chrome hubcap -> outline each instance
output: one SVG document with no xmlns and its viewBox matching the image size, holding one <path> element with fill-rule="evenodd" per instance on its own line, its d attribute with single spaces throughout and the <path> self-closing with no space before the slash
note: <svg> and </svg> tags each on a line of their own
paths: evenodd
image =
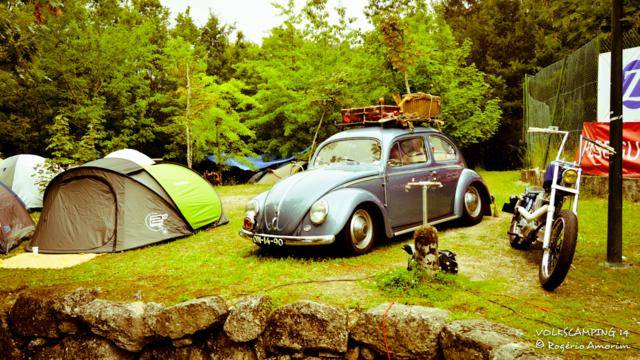
<svg viewBox="0 0 640 360">
<path fill-rule="evenodd" d="M 469 187 L 466 192 L 464 197 L 465 205 L 468 214 L 473 217 L 477 217 L 481 211 L 481 198 L 476 188 L 474 187 Z"/>
<path fill-rule="evenodd" d="M 362 209 L 358 209 L 353 215 L 351 220 L 350 227 L 350 233 L 353 244 L 356 248 L 360 249 L 364 249 L 369 246 L 373 238 L 373 229 L 372 218 L 366 210 Z"/>
</svg>

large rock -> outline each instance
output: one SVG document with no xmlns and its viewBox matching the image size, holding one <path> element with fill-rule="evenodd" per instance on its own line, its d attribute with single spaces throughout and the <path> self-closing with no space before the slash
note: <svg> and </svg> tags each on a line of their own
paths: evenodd
<svg viewBox="0 0 640 360">
<path fill-rule="evenodd" d="M 12 307 L 10 314 L 12 328 L 17 335 L 28 337 L 57 338 L 61 336 L 63 332 L 76 332 L 77 328 L 74 323 L 72 314 L 75 309 L 95 299 L 99 290 L 82 288 L 70 293 L 62 296 L 49 292 L 26 292 L 21 294 Z"/>
<path fill-rule="evenodd" d="M 133 352 L 138 352 L 147 344 L 155 340 L 156 336 L 154 332 L 149 324 L 162 308 L 160 304 L 139 302 L 127 303 L 118 303 L 101 299 L 97 299 L 76 309 L 76 315 L 80 320 L 86 324 L 93 333 L 106 338 L 112 341 L 121 348 Z"/>
<path fill-rule="evenodd" d="M 265 328 L 272 309 L 272 304 L 270 298 L 265 296 L 260 296 L 242 299 L 237 303 L 230 313 L 224 325 L 224 332 L 235 342 L 248 342 L 256 339 L 262 333 Z"/>
<path fill-rule="evenodd" d="M 485 320 L 459 320 L 446 325 L 441 335 L 441 343 L 443 352 L 445 359 L 459 360 L 468 359 L 514 359 L 532 355 L 528 345 L 518 341 L 522 335 L 521 331 L 499 324 L 489 322 Z"/>
<path fill-rule="evenodd" d="M 36 360 L 92 360 L 96 359 L 107 360 L 128 360 L 134 358 L 133 354 L 127 352 L 117 347 L 108 341 L 100 338 L 83 336 L 81 337 L 66 337 L 56 345 L 44 348 L 37 352 L 33 358 Z"/>
<path fill-rule="evenodd" d="M 22 341 L 14 337 L 10 329 L 8 321 L 8 315 L 5 311 L 0 311 L 0 353 L 3 359 L 12 360 L 22 359 L 23 355 L 20 346 L 22 345 Z"/>
<path fill-rule="evenodd" d="M 290 352 L 316 352 L 345 353 L 347 349 L 348 337 L 346 312 L 331 306 L 310 301 L 300 301 L 277 309 L 271 314 L 264 332 L 261 337 L 268 353 Z"/>
<path fill-rule="evenodd" d="M 178 339 L 215 326 L 222 324 L 228 315 L 228 306 L 223 298 L 216 296 L 200 298 L 181 303 L 164 309 L 155 316 L 150 319 L 150 324 L 154 332 L 160 336 L 172 339 Z"/>
<path fill-rule="evenodd" d="M 388 304 L 382 304 L 366 312 L 350 318 L 349 326 L 351 337 L 356 341 L 366 345 L 380 354 L 386 353 L 382 329 L 383 317 L 385 321 L 385 326 L 387 342 L 389 349 L 393 358 L 400 359 L 418 358 L 423 359 L 438 359 L 439 349 L 438 337 L 445 325 L 445 321 L 449 315 L 448 311 L 440 309 L 420 306 L 410 306 L 399 304 L 393 304 L 390 308 Z"/>
<path fill-rule="evenodd" d="M 253 349 L 253 347 L 245 343 L 235 343 L 223 332 L 216 334 L 211 334 L 209 338 L 206 341 L 206 348 L 211 352 L 213 360 L 252 360 L 256 359 L 256 355 Z"/>
</svg>

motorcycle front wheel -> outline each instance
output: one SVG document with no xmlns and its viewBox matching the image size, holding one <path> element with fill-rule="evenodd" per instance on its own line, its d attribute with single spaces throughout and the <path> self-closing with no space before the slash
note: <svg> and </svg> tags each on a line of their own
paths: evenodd
<svg viewBox="0 0 640 360">
<path fill-rule="evenodd" d="M 551 229 L 551 234 L 549 246 L 549 256 L 545 259 L 544 254 L 539 271 L 539 279 L 543 288 L 548 291 L 552 291 L 562 284 L 570 268 L 574 256 L 577 239 L 578 227 L 578 221 L 577 217 L 572 211 L 566 210 L 562 210 L 554 220 Z"/>
</svg>

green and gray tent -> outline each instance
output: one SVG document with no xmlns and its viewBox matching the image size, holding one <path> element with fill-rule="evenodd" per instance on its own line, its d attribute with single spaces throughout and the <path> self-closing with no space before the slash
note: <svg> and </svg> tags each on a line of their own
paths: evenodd
<svg viewBox="0 0 640 360">
<path fill-rule="evenodd" d="M 66 171 L 54 178 L 46 189 L 43 210 L 36 230 L 27 250 L 31 250 L 36 245 L 42 253 L 98 253 L 122 251 L 189 235 L 204 227 L 221 225 L 228 222 L 223 213 L 221 201 L 212 185 L 191 170 L 180 165 L 164 163 L 143 167 L 131 161 L 117 158 L 103 158 Z"/>
</svg>

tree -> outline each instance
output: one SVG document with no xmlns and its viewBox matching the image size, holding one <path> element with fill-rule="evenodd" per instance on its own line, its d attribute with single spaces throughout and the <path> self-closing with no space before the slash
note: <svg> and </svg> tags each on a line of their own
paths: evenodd
<svg viewBox="0 0 640 360">
<path fill-rule="evenodd" d="M 92 149 L 83 156 L 66 155 L 67 159 L 90 160 L 116 148 L 146 143 L 153 138 L 152 126 L 153 120 L 145 115 L 149 94 L 149 68 L 155 47 L 149 42 L 153 28 L 134 7 L 123 6 L 117 1 L 92 2 L 79 0 L 65 2 L 63 11 L 57 16 L 46 16 L 41 23 L 24 24 L 26 29 L 32 29 L 28 40 L 34 45 L 29 49 L 28 57 L 7 83 L 7 93 L 21 98 L 4 113 L 10 119 L 26 119 L 31 128 L 40 130 L 31 145 L 35 151 L 40 151 L 56 140 L 47 134 L 55 136 L 56 118 L 60 116 L 67 119 L 70 140 L 84 144 L 77 151 Z M 16 6 L 17 18 L 23 19 L 22 14 L 28 7 Z"/>
<path fill-rule="evenodd" d="M 210 13 L 207 22 L 200 32 L 200 42 L 205 50 L 207 66 L 206 74 L 218 77 L 222 82 L 230 79 L 232 75 L 231 60 L 229 56 L 229 36 L 231 29 L 228 25 L 220 24 L 219 20 L 214 14 Z"/>
<path fill-rule="evenodd" d="M 194 91 L 194 80 L 204 72 L 206 65 L 199 56 L 194 45 L 180 37 L 169 39 L 164 50 L 163 67 L 176 86 L 173 92 L 176 96 L 176 100 L 163 109 L 166 113 L 171 113 L 171 122 L 165 129 L 171 133 L 180 134 L 168 148 L 172 150 L 175 157 L 177 151 L 176 147 L 177 143 L 183 143 L 186 149 L 186 162 L 188 167 L 192 169 L 193 153 L 192 148 L 193 144 L 192 131 L 193 119 L 199 117 L 204 109 L 204 102 L 200 91 Z M 176 126 L 183 129 L 178 130 Z"/>
<path fill-rule="evenodd" d="M 403 11 L 403 7 L 411 5 L 408 1 L 381 1 L 371 0 L 367 9 L 369 17 L 375 25 L 383 40 L 386 51 L 386 58 L 393 68 L 403 74 L 405 87 L 407 94 L 411 93 L 409 82 L 408 73 L 409 68 L 415 63 L 415 59 L 418 55 L 415 51 L 415 46 L 409 33 L 409 26 L 406 21 L 407 19 L 402 17 Z"/>
<path fill-rule="evenodd" d="M 443 103 L 442 119 L 444 120 L 444 131 L 455 140 L 464 149 L 489 138 L 494 134 L 500 122 L 501 112 L 498 105 L 499 100 L 491 97 L 491 86 L 485 79 L 485 74 L 466 62 L 471 50 L 471 43 L 458 44 L 451 29 L 440 14 L 431 10 L 423 0 L 372 0 L 367 8 L 374 24 L 381 13 L 386 13 L 390 9 L 402 19 L 404 43 L 411 44 L 410 54 L 412 58 L 407 64 L 406 72 L 417 90 L 441 96 Z M 376 71 L 374 77 L 367 81 L 371 83 L 381 82 L 394 92 L 406 85 L 406 77 L 402 78 L 395 75 L 390 69 L 395 68 L 387 56 L 387 64 Z M 385 35 L 379 32 L 375 32 L 366 36 L 364 45 L 373 56 L 380 56 L 380 48 L 385 49 Z"/>
<path fill-rule="evenodd" d="M 179 37 L 168 40 L 164 53 L 163 66 L 175 84 L 175 101 L 167 103 L 164 111 L 171 114 L 170 122 L 165 128 L 166 132 L 173 135 L 173 141 L 167 146 L 171 152 L 169 156 L 179 156 L 181 146 L 186 149 L 185 159 L 188 167 L 192 168 L 194 159 L 202 159 L 214 147 L 219 152 L 218 159 L 253 154 L 243 139 L 253 137 L 253 132 L 247 128 L 241 120 L 238 111 L 256 105 L 252 98 L 242 93 L 246 86 L 241 81 L 232 79 L 219 84 L 217 77 L 206 75 L 206 63 L 195 46 Z"/>
<path fill-rule="evenodd" d="M 205 107 L 202 112 L 202 117 L 194 123 L 194 148 L 199 158 L 203 158 L 213 149 L 219 164 L 224 164 L 227 159 L 234 158 L 242 162 L 245 156 L 255 156 L 246 140 L 255 138 L 254 132 L 250 130 L 242 120 L 239 112 L 246 109 L 257 105 L 253 98 L 241 93 L 246 87 L 242 81 L 232 79 L 226 82 L 219 84 L 214 76 L 201 75 L 196 83 L 202 86 L 202 91 L 206 100 Z M 222 180 L 221 167 L 219 166 L 219 176 Z"/>
</svg>

